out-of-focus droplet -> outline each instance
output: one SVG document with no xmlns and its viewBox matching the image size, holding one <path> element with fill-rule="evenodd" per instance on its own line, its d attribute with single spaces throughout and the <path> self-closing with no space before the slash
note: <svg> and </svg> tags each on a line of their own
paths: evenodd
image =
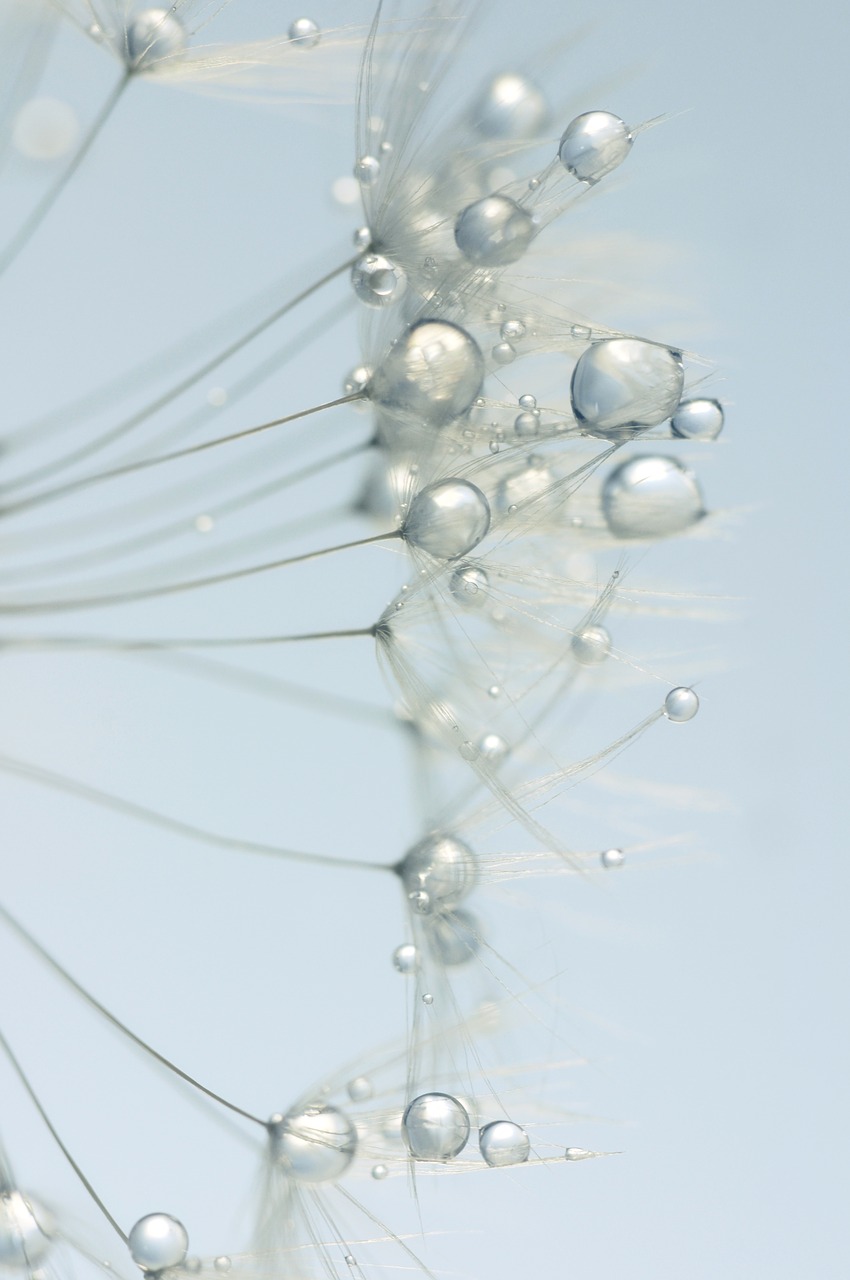
<svg viewBox="0 0 850 1280">
<path fill-rule="evenodd" d="M 304 49 L 312 48 L 319 42 L 321 34 L 320 29 L 316 22 L 309 18 L 303 17 L 294 20 L 289 27 L 288 34 L 290 41 L 298 47 Z"/>
<path fill-rule="evenodd" d="M 627 158 L 634 138 L 625 124 L 616 114 L 605 111 L 592 111 L 578 116 L 568 125 L 561 138 L 559 149 L 559 158 L 566 169 L 576 178 L 587 183 L 595 183 L 618 167 Z"/>
<path fill-rule="evenodd" d="M 347 1091 L 350 1099 L 355 1102 L 359 1102 L 367 1100 L 373 1096 L 374 1089 L 371 1081 L 368 1077 L 360 1076 L 350 1080 L 347 1086 Z"/>
<path fill-rule="evenodd" d="M 510 753 L 509 745 L 501 736 L 495 733 L 487 733 L 478 741 L 478 752 L 488 765 L 495 766 L 501 764 Z"/>
<path fill-rule="evenodd" d="M 380 173 L 380 162 L 376 157 L 369 155 L 364 155 L 357 160 L 354 170 L 354 176 L 362 186 L 371 187 L 377 180 Z"/>
<path fill-rule="evenodd" d="M 214 1269 L 220 1274 L 226 1274 L 230 1272 L 232 1268 L 232 1259 L 227 1255 L 219 1255 L 214 1260 Z"/>
<path fill-rule="evenodd" d="M 413 499 L 401 530 L 403 538 L 410 544 L 437 558 L 450 560 L 469 553 L 484 539 L 490 527 L 490 508 L 485 496 L 476 486 L 465 480 L 455 478 L 436 482 L 421 490 Z"/>
<path fill-rule="evenodd" d="M 576 661 L 586 666 L 596 665 L 604 661 L 611 651 L 611 638 L 606 629 L 597 625 L 588 625 L 572 637 L 571 644 L 571 650 Z"/>
<path fill-rule="evenodd" d="M 495 362 L 500 365 L 506 365 L 512 363 L 516 358 L 516 349 L 508 342 L 501 342 L 493 347 L 491 353 Z"/>
<path fill-rule="evenodd" d="M 625 856 L 622 850 L 618 849 L 609 849 L 604 851 L 600 855 L 600 862 L 604 869 L 619 869 L 625 864 Z"/>
<path fill-rule="evenodd" d="M 667 536 L 683 531 L 699 521 L 706 514 L 702 497 L 695 476 L 675 459 L 662 456 L 646 455 L 630 459 L 613 470 L 603 483 L 602 496 L 603 514 L 612 533 L 622 538 L 647 538 Z"/>
<path fill-rule="evenodd" d="M 526 329 L 525 323 L 519 320 L 510 320 L 502 324 L 500 331 L 500 335 L 503 340 L 511 342 L 517 341 L 525 335 Z"/>
<path fill-rule="evenodd" d="M 664 713 L 669 720 L 678 723 L 690 721 L 699 711 L 699 699 L 694 690 L 688 687 L 677 687 L 670 691 L 665 698 Z"/>
<path fill-rule="evenodd" d="M 363 302 L 371 307 L 382 308 L 392 304 L 402 297 L 406 287 L 406 277 L 403 269 L 381 254 L 367 253 L 357 260 L 351 270 L 351 280 L 356 296 Z"/>
<path fill-rule="evenodd" d="M 336 1181 L 346 1170 L 354 1157 L 357 1145 L 357 1132 L 350 1119 L 340 1110 L 331 1106 L 311 1106 L 270 1122 L 268 1127 L 273 1162 L 289 1176 L 299 1181 L 311 1183 L 315 1182 Z"/>
<path fill-rule="evenodd" d="M 451 835 L 435 834 L 425 838 L 410 849 L 398 865 L 397 870 L 408 893 L 424 892 L 429 900 L 429 910 L 447 910 L 457 905 L 474 887 L 478 873 L 477 860 L 471 848 L 462 841 Z"/>
<path fill-rule="evenodd" d="M 416 946 L 411 943 L 405 943 L 397 947 L 393 954 L 393 965 L 398 972 L 406 976 L 412 975 L 418 969 L 418 956 Z"/>
<path fill-rule="evenodd" d="M 55 1228 L 52 1215 L 30 1196 L 9 1188 L 0 1192 L 0 1268 L 28 1269 L 37 1264 L 47 1255 L 52 1243 L 51 1237 Z"/>
<path fill-rule="evenodd" d="M 126 31 L 126 52 L 127 64 L 132 71 L 147 71 L 163 59 L 176 56 L 183 52 L 186 46 L 186 32 L 181 22 L 169 8 L 151 8 L 138 13 L 129 24 Z"/>
<path fill-rule="evenodd" d="M 530 1150 L 530 1143 L 527 1133 L 518 1125 L 510 1121 L 500 1120 L 491 1123 L 481 1128 L 479 1135 L 479 1149 L 487 1164 L 493 1167 L 501 1167 L 527 1162 Z"/>
<path fill-rule="evenodd" d="M 596 342 L 583 353 L 576 364 L 571 381 L 571 398 L 573 411 L 578 422 L 594 434 L 617 434 L 620 429 L 638 430 L 662 422 L 674 412 L 681 396 L 684 375 L 681 354 L 665 346 L 633 338 L 616 338 Z"/>
<path fill-rule="evenodd" d="M 469 912 L 460 909 L 455 911 L 443 911 L 432 920 L 428 932 L 429 943 L 442 964 L 451 967 L 456 967 L 467 963 L 474 958 L 480 947 L 480 933 L 477 921 Z"/>
<path fill-rule="evenodd" d="M 389 1171 L 386 1165 L 379 1163 L 373 1166 L 371 1170 L 371 1175 L 374 1180 L 383 1180 L 387 1178 Z"/>
<path fill-rule="evenodd" d="M 465 1108 L 455 1097 L 442 1093 L 436 1092 L 421 1095 L 412 1101 L 405 1111 L 402 1122 L 402 1136 L 411 1155 L 418 1159 L 444 1161 L 454 1158 L 462 1151 L 468 1141 L 470 1130 L 469 1116 Z"/>
<path fill-rule="evenodd" d="M 458 216 L 455 226 L 455 242 L 465 258 L 476 265 L 493 266 L 505 265 L 518 261 L 526 251 L 534 235 L 535 228 L 532 216 L 513 200 L 503 195 L 490 195 L 467 206 Z"/>
<path fill-rule="evenodd" d="M 75 112 L 69 104 L 51 97 L 37 97 L 29 100 L 18 111 L 12 124 L 12 143 L 16 150 L 27 158 L 42 161 L 51 161 L 66 155 L 76 143 L 79 135 L 79 123 Z"/>
<path fill-rule="evenodd" d="M 719 401 L 707 398 L 696 398 L 680 402 L 671 420 L 671 426 L 674 436 L 691 439 L 714 440 L 720 433 L 724 424 L 724 411 Z"/>
<path fill-rule="evenodd" d="M 487 138 L 521 140 L 533 137 L 546 125 L 549 115 L 547 103 L 542 93 L 527 77 L 517 73 L 505 72 L 495 76 L 486 86 L 476 101 L 470 113 L 472 122 L 479 133 Z"/>
<path fill-rule="evenodd" d="M 570 1161 L 576 1161 L 590 1158 L 595 1154 L 586 1149 L 575 1147 L 568 1147 L 565 1151 L 565 1160 Z"/>
<path fill-rule="evenodd" d="M 540 421 L 539 414 L 535 411 L 529 412 L 525 411 L 517 415 L 514 424 L 515 434 L 521 438 L 527 438 L 535 436 L 539 433 L 540 427 Z"/>
<path fill-rule="evenodd" d="M 448 321 L 422 320 L 413 325 L 390 349 L 375 371 L 371 385 L 371 398 L 383 407 L 408 413 L 430 425 L 441 426 L 466 413 L 479 394 L 484 376 L 484 361 L 478 344 L 463 328 Z"/>
</svg>

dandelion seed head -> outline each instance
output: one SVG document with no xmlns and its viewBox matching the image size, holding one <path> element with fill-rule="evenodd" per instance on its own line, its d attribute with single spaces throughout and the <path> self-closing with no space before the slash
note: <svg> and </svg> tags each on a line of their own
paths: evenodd
<svg viewBox="0 0 850 1280">
<path fill-rule="evenodd" d="M 724 423 L 724 409 L 718 400 L 707 398 L 696 398 L 680 402 L 671 420 L 671 428 L 674 435 L 682 438 L 704 440 L 713 440 L 721 433 Z"/>
<path fill-rule="evenodd" d="M 164 1213 L 153 1213 L 137 1221 L 129 1233 L 128 1244 L 131 1258 L 142 1271 L 150 1273 L 156 1273 L 181 1265 L 185 1260 L 188 1250 L 188 1235 L 182 1223 L 172 1216 Z"/>
<path fill-rule="evenodd" d="M 443 1161 L 456 1157 L 466 1145 L 470 1132 L 470 1120 L 467 1110 L 457 1098 L 444 1093 L 435 1092 L 421 1095 L 414 1099 L 405 1110 L 402 1121 L 402 1136 L 409 1152 L 415 1159 Z"/>
<path fill-rule="evenodd" d="M 703 518 L 705 510 L 699 487 L 693 474 L 675 459 L 656 455 L 644 455 L 629 460 L 613 470 L 605 479 L 602 489 L 602 506 L 605 519 L 612 533 L 621 538 L 650 538 L 668 536 L 685 530 Z"/>
<path fill-rule="evenodd" d="M 567 126 L 560 141 L 559 158 L 564 167 L 576 178 L 587 183 L 595 183 L 621 165 L 628 155 L 634 138 L 625 124 L 616 114 L 605 111 L 591 111 L 578 116 Z"/>
<path fill-rule="evenodd" d="M 577 420 L 592 433 L 605 435 L 618 432 L 625 427 L 629 432 L 661 423 L 675 411 L 681 396 L 684 376 L 681 354 L 662 345 L 631 338 L 616 338 L 596 342 L 581 355 L 574 369 L 571 385 L 572 408 Z"/>
</svg>

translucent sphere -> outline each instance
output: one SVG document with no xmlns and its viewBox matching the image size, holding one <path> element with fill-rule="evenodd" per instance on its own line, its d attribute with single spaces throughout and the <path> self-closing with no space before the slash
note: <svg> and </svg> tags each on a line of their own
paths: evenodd
<svg viewBox="0 0 850 1280">
<path fill-rule="evenodd" d="M 720 434 L 724 424 L 724 410 L 716 399 L 698 398 L 680 402 L 671 420 L 671 427 L 674 435 L 684 438 L 709 440 L 714 439 Z"/>
<path fill-rule="evenodd" d="M 611 643 L 610 635 L 605 628 L 597 625 L 589 625 L 573 636 L 571 642 L 571 649 L 573 656 L 580 664 L 589 666 L 598 664 L 604 661 L 610 653 Z"/>
<path fill-rule="evenodd" d="M 174 13 L 165 8 L 150 8 L 139 13 L 128 26 L 126 32 L 126 52 L 128 65 L 135 71 L 146 70 L 162 59 L 182 53 L 186 46 L 186 33 L 181 23 Z"/>
<path fill-rule="evenodd" d="M 455 967 L 466 964 L 474 958 L 479 949 L 480 943 L 479 929 L 476 919 L 469 913 L 462 910 L 444 912 L 434 917 L 429 926 L 428 936 L 432 949 L 441 963 L 449 967 Z"/>
<path fill-rule="evenodd" d="M 363 155 L 357 161 L 354 168 L 354 176 L 361 185 L 368 187 L 374 185 L 380 175 L 380 162 L 378 158 L 370 155 Z"/>
<path fill-rule="evenodd" d="M 630 459 L 613 470 L 605 480 L 602 491 L 602 507 L 607 524 L 615 535 L 625 538 L 645 538 L 671 535 L 686 529 L 701 519 L 705 513 L 702 497 L 694 475 L 674 459 L 662 456 L 646 455 Z"/>
<path fill-rule="evenodd" d="M 143 1271 L 155 1273 L 183 1264 L 188 1250 L 188 1235 L 182 1223 L 170 1215 L 163 1213 L 153 1213 L 138 1220 L 129 1233 L 128 1246 L 132 1259 Z"/>
<path fill-rule="evenodd" d="M 467 412 L 480 392 L 484 376 L 484 360 L 477 343 L 466 331 L 451 322 L 440 320 L 424 320 L 416 323 L 394 344 L 374 373 L 371 385 L 371 398 L 385 408 L 403 411 L 414 415 L 430 425 L 443 425 Z"/>
<path fill-rule="evenodd" d="M 52 1216 L 33 1198 L 16 1190 L 8 1190 L 0 1193 L 0 1267 L 25 1268 L 29 1270 L 45 1257 L 51 1245 L 51 1237 L 54 1227 Z"/>
<path fill-rule="evenodd" d="M 374 1092 L 373 1084 L 369 1078 L 364 1076 L 360 1076 L 350 1080 L 347 1086 L 347 1091 L 350 1099 L 355 1102 L 365 1101 L 371 1098 Z"/>
<path fill-rule="evenodd" d="M 591 1158 L 595 1153 L 586 1149 L 575 1147 L 568 1147 L 565 1151 L 565 1160 L 570 1161 L 576 1161 Z"/>
<path fill-rule="evenodd" d="M 576 419 L 593 433 L 604 434 L 623 428 L 643 428 L 661 423 L 675 411 L 681 396 L 684 377 L 681 354 L 662 345 L 632 338 L 614 338 L 593 343 L 581 356 L 574 369 L 571 385 L 572 406 Z"/>
<path fill-rule="evenodd" d="M 80 128 L 76 114 L 69 104 L 51 97 L 35 97 L 23 104 L 15 116 L 12 127 L 12 143 L 19 153 L 31 159 L 47 161 L 57 159 L 69 152 L 77 140 Z"/>
<path fill-rule="evenodd" d="M 506 196 L 497 194 L 487 196 L 466 207 L 458 216 L 455 226 L 455 242 L 467 261 L 488 266 L 498 266 L 515 262 L 523 256 L 533 237 L 535 229 L 532 217 L 513 200 Z"/>
<path fill-rule="evenodd" d="M 407 542 L 437 558 L 449 560 L 468 554 L 483 540 L 490 528 L 490 507 L 485 495 L 474 485 L 462 479 L 447 479 L 428 486 L 420 491 L 412 501 L 401 531 Z"/>
<path fill-rule="evenodd" d="M 603 851 L 600 855 L 600 862 L 604 869 L 619 869 L 625 864 L 625 856 L 621 849 L 610 849 Z"/>
<path fill-rule="evenodd" d="M 393 954 L 393 965 L 399 973 L 408 976 L 416 972 L 418 965 L 418 956 L 416 946 L 411 943 L 405 943 L 396 948 Z"/>
<path fill-rule="evenodd" d="M 350 1165 L 357 1148 L 357 1132 L 349 1118 L 342 1112 L 332 1106 L 313 1106 L 271 1121 L 269 1125 L 272 1160 L 290 1176 L 298 1181 L 312 1183 L 338 1180 Z"/>
<path fill-rule="evenodd" d="M 388 306 L 400 299 L 406 289 L 406 277 L 404 271 L 385 256 L 374 253 L 367 253 L 357 260 L 352 269 L 351 280 L 355 293 L 359 299 L 367 305 L 377 308 Z"/>
<path fill-rule="evenodd" d="M 455 569 L 449 580 L 449 591 L 456 602 L 464 608 L 479 608 L 487 602 L 487 590 L 489 586 L 489 579 L 485 570 L 477 565 L 464 564 Z"/>
<path fill-rule="evenodd" d="M 495 733 L 486 733 L 477 744 L 479 754 L 489 765 L 498 765 L 506 759 L 510 752 L 509 744 L 499 735 Z"/>
<path fill-rule="evenodd" d="M 470 1132 L 470 1120 L 465 1108 L 455 1097 L 437 1092 L 420 1095 L 409 1104 L 402 1119 L 402 1136 L 411 1155 L 422 1160 L 449 1160 L 458 1155 L 466 1145 Z"/>
<path fill-rule="evenodd" d="M 408 893 L 423 892 L 428 896 L 428 911 L 451 909 L 471 891 L 477 880 L 478 869 L 476 855 L 464 842 L 450 835 L 435 834 L 425 838 L 409 850 L 396 868 Z"/>
<path fill-rule="evenodd" d="M 320 40 L 320 29 L 314 20 L 307 18 L 298 18 L 291 23 L 288 32 L 290 41 L 302 48 L 313 48 Z"/>
<path fill-rule="evenodd" d="M 495 76 L 486 86 L 472 108 L 471 115 L 473 125 L 479 133 L 488 138 L 519 140 L 531 138 L 540 132 L 548 121 L 549 113 L 546 101 L 540 90 L 524 75 L 507 72 Z"/>
<path fill-rule="evenodd" d="M 493 1167 L 507 1166 L 527 1162 L 530 1150 L 530 1142 L 527 1134 L 520 1126 L 512 1122 L 503 1120 L 491 1123 L 481 1128 L 479 1135 L 479 1149 L 487 1164 Z"/>
<path fill-rule="evenodd" d="M 634 139 L 625 123 L 615 114 L 605 111 L 592 111 L 578 116 L 568 125 L 561 138 L 559 149 L 559 158 L 566 169 L 577 179 L 590 183 L 595 183 L 618 167 L 627 158 Z"/>
<path fill-rule="evenodd" d="M 667 718 L 675 723 L 690 721 L 697 713 L 699 708 L 699 698 L 692 688 L 685 687 L 676 687 L 668 693 L 665 700 L 664 711 Z"/>
</svg>

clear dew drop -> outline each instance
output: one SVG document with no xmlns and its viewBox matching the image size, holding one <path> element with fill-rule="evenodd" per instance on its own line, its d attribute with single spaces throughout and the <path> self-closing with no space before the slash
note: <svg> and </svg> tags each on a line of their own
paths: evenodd
<svg viewBox="0 0 850 1280">
<path fill-rule="evenodd" d="M 586 1149 L 575 1147 L 568 1147 L 565 1151 L 565 1160 L 570 1161 L 577 1161 L 587 1159 L 592 1157 L 594 1153 Z"/>
<path fill-rule="evenodd" d="M 365 252 L 371 247 L 372 239 L 372 234 L 369 226 L 362 226 L 357 228 L 353 234 L 352 239 L 355 248 Z"/>
<path fill-rule="evenodd" d="M 289 40 L 299 48 L 306 49 L 314 47 L 320 40 L 320 29 L 316 22 L 309 18 L 303 17 L 294 20 L 291 24 L 288 31 Z"/>
<path fill-rule="evenodd" d="M 671 420 L 671 428 L 674 435 L 683 438 L 703 440 L 714 440 L 720 433 L 724 424 L 724 409 L 718 400 L 706 398 L 697 398 L 680 402 Z"/>
<path fill-rule="evenodd" d="M 489 531 L 491 517 L 489 504 L 485 496 L 476 486 L 465 480 L 455 478 L 436 482 L 419 491 L 413 499 L 401 530 L 403 538 L 410 544 L 438 559 L 451 560 L 467 554 L 479 544 Z"/>
<path fill-rule="evenodd" d="M 582 341 L 589 341 L 592 336 L 592 329 L 588 326 L 574 323 L 571 327 L 571 335 L 574 339 Z"/>
<path fill-rule="evenodd" d="M 371 397 L 383 407 L 408 413 L 429 425 L 441 426 L 465 414 L 479 395 L 484 376 L 484 359 L 476 341 L 460 326 L 441 320 L 422 320 L 410 327 L 390 349 L 376 370 L 371 385 Z"/>
<path fill-rule="evenodd" d="M 51 1246 L 51 1237 L 55 1228 L 52 1216 L 33 1198 L 16 1190 L 4 1190 L 0 1195 L 0 1267 L 27 1268 L 39 1263 L 47 1254 Z"/>
<path fill-rule="evenodd" d="M 429 910 L 444 910 L 453 908 L 470 892 L 476 883 L 478 874 L 477 860 L 471 848 L 453 835 L 436 833 L 427 837 L 408 850 L 397 869 L 407 893 L 424 892 L 429 900 Z"/>
<path fill-rule="evenodd" d="M 411 1102 L 406 1109 L 402 1121 L 402 1136 L 409 1152 L 415 1159 L 443 1161 L 456 1157 L 466 1145 L 470 1132 L 470 1122 L 468 1113 L 462 1103 L 450 1095 L 435 1092 L 421 1095 Z"/>
<path fill-rule="evenodd" d="M 371 1170 L 371 1176 L 374 1180 L 379 1181 L 386 1179 L 389 1173 L 387 1166 L 381 1163 L 378 1163 L 373 1166 Z"/>
<path fill-rule="evenodd" d="M 576 420 L 594 434 L 617 433 L 620 428 L 639 429 L 661 423 L 675 411 L 681 395 L 684 375 L 681 354 L 665 346 L 633 338 L 614 338 L 593 343 L 577 361 L 571 381 L 571 401 Z"/>
<path fill-rule="evenodd" d="M 350 1080 L 347 1086 L 347 1091 L 350 1099 L 355 1102 L 365 1101 L 369 1099 L 373 1096 L 374 1090 L 371 1080 L 365 1076 L 360 1076 Z"/>
<path fill-rule="evenodd" d="M 527 393 L 520 396 L 518 400 L 519 407 L 525 411 L 531 412 L 537 409 L 537 402 L 536 397 Z"/>
<path fill-rule="evenodd" d="M 427 1006 L 432 1006 L 434 1002 L 434 996 L 430 993 L 424 993 L 421 998 L 423 1003 Z"/>
<path fill-rule="evenodd" d="M 428 933 L 429 943 L 438 960 L 445 966 L 456 967 L 466 964 L 473 959 L 478 952 L 480 944 L 480 930 L 475 917 L 463 909 L 442 912 L 431 921 Z"/>
<path fill-rule="evenodd" d="M 466 564 L 457 567 L 453 572 L 449 580 L 449 591 L 456 602 L 464 608 L 479 608 L 486 603 L 489 584 L 489 579 L 485 570 L 478 566 Z"/>
<path fill-rule="evenodd" d="M 478 754 L 491 766 L 496 766 L 502 763 L 510 753 L 510 748 L 507 742 L 499 735 L 495 733 L 487 733 L 478 741 Z"/>
<path fill-rule="evenodd" d="M 527 1133 L 518 1125 L 509 1121 L 499 1120 L 482 1127 L 479 1133 L 479 1149 L 487 1164 L 492 1167 L 501 1167 L 523 1163 L 528 1160 L 530 1145 Z"/>
<path fill-rule="evenodd" d="M 699 709 L 699 698 L 693 689 L 686 687 L 676 687 L 667 694 L 664 705 L 664 713 L 669 720 L 678 723 L 686 722 L 692 719 L 697 713 Z"/>
<path fill-rule="evenodd" d="M 539 432 L 540 426 L 540 420 L 537 412 L 524 412 L 517 415 L 514 424 L 514 429 L 517 436 L 521 438 L 528 438 L 536 436 Z"/>
<path fill-rule="evenodd" d="M 128 1234 L 128 1246 L 132 1260 L 145 1272 L 157 1272 L 182 1265 L 188 1251 L 188 1235 L 184 1226 L 179 1220 L 165 1213 L 153 1213 L 137 1221 Z"/>
<path fill-rule="evenodd" d="M 411 943 L 404 943 L 395 949 L 392 959 L 395 969 L 402 975 L 409 976 L 415 973 L 418 967 L 418 956 L 416 946 Z"/>
<path fill-rule="evenodd" d="M 372 371 L 370 367 L 365 365 L 361 365 L 352 369 L 347 376 L 343 384 L 343 390 L 345 395 L 353 395 L 363 393 L 368 386 L 372 375 Z"/>
<path fill-rule="evenodd" d="M 509 342 L 501 342 L 492 348 L 491 354 L 495 362 L 500 365 L 506 365 L 512 363 L 516 358 L 517 353 L 515 348 Z"/>
<path fill-rule="evenodd" d="M 592 111 L 578 116 L 568 125 L 561 138 L 559 149 L 559 159 L 564 166 L 575 178 L 588 183 L 595 183 L 618 167 L 627 158 L 634 139 L 625 123 L 615 114 L 605 111 Z"/>
<path fill-rule="evenodd" d="M 163 59 L 176 56 L 183 52 L 186 46 L 186 33 L 181 23 L 174 13 L 165 8 L 150 8 L 138 13 L 126 29 L 126 57 L 128 67 L 134 71 L 146 71 Z"/>
<path fill-rule="evenodd" d="M 607 630 L 600 625 L 588 625 L 571 638 L 571 651 L 576 661 L 583 665 L 589 666 L 596 665 L 602 662 L 608 657 L 611 647 L 611 639 Z"/>
<path fill-rule="evenodd" d="M 526 327 L 522 321 L 518 320 L 510 320 L 501 325 L 500 335 L 503 340 L 512 342 L 520 339 L 525 335 Z"/>
<path fill-rule="evenodd" d="M 331 1106 L 310 1106 L 303 1110 L 292 1112 L 281 1118 L 274 1117 L 268 1125 L 271 1155 L 276 1166 L 295 1180 L 308 1183 L 335 1181 L 346 1171 L 354 1157 L 357 1145 L 356 1129 L 348 1117 L 340 1110 Z"/>
<path fill-rule="evenodd" d="M 645 455 L 633 458 L 614 469 L 604 481 L 602 492 L 603 513 L 611 532 L 622 538 L 646 538 L 667 536 L 686 530 L 706 515 L 702 497 L 695 476 L 675 459 L 663 456 Z"/>
<path fill-rule="evenodd" d="M 625 862 L 625 856 L 622 850 L 618 849 L 610 849 L 603 851 L 600 855 L 601 866 L 607 870 L 621 868 Z"/>
<path fill-rule="evenodd" d="M 380 174 L 380 162 L 376 157 L 369 155 L 364 155 L 357 160 L 353 172 L 355 178 L 363 187 L 370 187 L 375 184 Z"/>
<path fill-rule="evenodd" d="M 471 119 L 476 130 L 485 137 L 497 139 L 523 140 L 533 137 L 545 127 L 549 117 L 549 110 L 543 94 L 527 77 L 516 73 L 504 72 L 494 77 L 485 87 L 472 108 Z"/>
<path fill-rule="evenodd" d="M 402 297 L 406 288 L 406 277 L 404 271 L 383 254 L 367 253 L 357 260 L 351 270 L 351 282 L 355 293 L 359 300 L 372 307 L 381 308 L 391 305 Z"/>
<path fill-rule="evenodd" d="M 232 1268 L 232 1259 L 226 1255 L 220 1255 L 214 1259 L 214 1268 L 219 1274 L 228 1274 Z"/>
<path fill-rule="evenodd" d="M 531 215 L 513 200 L 503 195 L 490 195 L 469 205 L 459 214 L 455 226 L 455 239 L 458 249 L 470 263 L 485 266 L 503 266 L 518 261 L 526 251 L 534 236 L 535 226 Z"/>
</svg>

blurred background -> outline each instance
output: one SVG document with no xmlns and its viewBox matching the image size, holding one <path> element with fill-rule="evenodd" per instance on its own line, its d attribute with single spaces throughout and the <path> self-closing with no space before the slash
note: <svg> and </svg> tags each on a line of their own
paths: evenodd
<svg viewBox="0 0 850 1280">
<path fill-rule="evenodd" d="M 846 639 L 844 358 L 846 335 L 845 10 L 836 4 L 780 13 L 728 3 L 560 4 L 489 6 L 463 52 L 460 82 L 518 63 L 538 74 L 566 114 L 604 106 L 632 123 L 665 118 L 640 138 L 626 167 L 575 215 L 575 235 L 612 248 L 594 258 L 592 276 L 622 282 L 651 336 L 688 346 L 717 366 L 711 387 L 728 408 L 725 432 L 700 469 L 717 539 L 651 553 L 633 569 L 637 580 L 728 601 L 720 625 L 658 620 L 658 645 L 676 682 L 698 681 L 703 710 L 691 726 L 659 725 L 581 796 L 602 833 L 609 805 L 657 783 L 657 830 L 682 837 L 669 855 L 604 879 L 528 887 L 522 907 L 493 894 L 492 936 L 525 973 L 557 975 L 552 1054 L 582 1060 L 551 1088 L 575 1119 L 575 1146 L 623 1153 L 609 1159 L 458 1180 L 431 1178 L 420 1194 L 428 1239 L 410 1241 L 437 1273 L 501 1277 L 555 1270 L 600 1277 L 845 1275 L 848 1028 L 841 760 L 846 758 L 847 680 L 825 661 Z M 209 324 L 213 350 L 348 256 L 362 215 L 346 184 L 354 159 L 355 48 L 326 71 L 349 104 L 293 104 L 265 81 L 242 93 L 134 82 L 53 212 L 1 283 L 5 432 L 35 440 L 21 465 L 45 465 L 63 445 L 62 410 L 116 378 L 105 403 L 79 407 L 106 427 L 170 383 L 194 358 L 184 339 Z M 389 958 L 404 933 L 396 887 L 366 873 L 294 866 L 199 846 L 9 774 L 2 775 L 3 902 L 106 1004 L 167 1055 L 221 1093 L 263 1116 L 403 1032 L 406 994 Z M 0 650 L 0 751 L 223 833 L 354 858 L 393 861 L 417 835 L 405 741 L 378 721 L 341 716 L 153 656 Z M 237 1252 L 251 1222 L 259 1150 L 151 1070 L 3 932 L 3 1026 L 70 1148 L 121 1223 L 162 1208 L 185 1221 L 197 1253 Z M 397 550 L 370 548 L 209 593 L 73 618 L 4 618 L 6 635 L 153 635 L 215 633 L 369 626 L 404 579 Z M 170 407 L 155 423 L 163 434 L 193 412 L 216 412 L 222 434 L 339 395 L 346 373 L 361 360 L 355 312 L 344 277 Z M 98 1252 L 112 1245 L 5 1065 L 2 1134 L 20 1182 L 63 1211 Z M 255 673 L 390 706 L 369 641 L 353 640 L 239 657 Z M 38 88 L 90 122 L 115 84 L 120 66 L 76 30 L 59 27 Z M 241 518 L 237 533 L 261 555 L 268 523 L 300 522 L 294 551 L 322 539 L 304 520 L 349 504 L 365 478 L 359 457 Z M 283 32 L 298 14 L 275 0 L 234 0 L 197 38 L 252 41 Z M 0 530 L 0 558 L 6 572 L 64 549 L 48 506 Z M 3 165 L 4 239 L 58 170 L 11 147 Z M 98 518 L 96 537 L 122 537 L 122 504 L 150 500 L 150 483 L 115 498 L 89 492 L 62 507 L 62 520 Z M 221 459 L 171 471 L 202 517 L 217 498 Z M 403 1181 L 389 1181 L 367 1203 L 400 1233 L 420 1230 Z M 369 419 L 349 409 L 315 420 L 329 453 L 369 437 Z M 323 28 L 372 20 L 368 4 L 314 2 L 308 13 Z M 178 544 L 188 566 L 200 567 L 223 526 L 200 523 Z M 284 446 L 275 438 L 249 446 L 233 464 L 256 476 Z M 261 357 L 274 372 L 237 401 L 232 390 Z M 700 790 L 685 811 L 667 812 L 666 782 Z M 588 267 L 563 231 L 568 276 L 588 280 Z M 626 324 L 627 304 L 613 291 L 603 322 Z M 3 580 L 21 595 L 43 589 L 25 575 Z M 356 517 L 340 516 L 351 538 L 368 532 Z M 307 461 L 316 439 L 298 434 Z"/>
</svg>

